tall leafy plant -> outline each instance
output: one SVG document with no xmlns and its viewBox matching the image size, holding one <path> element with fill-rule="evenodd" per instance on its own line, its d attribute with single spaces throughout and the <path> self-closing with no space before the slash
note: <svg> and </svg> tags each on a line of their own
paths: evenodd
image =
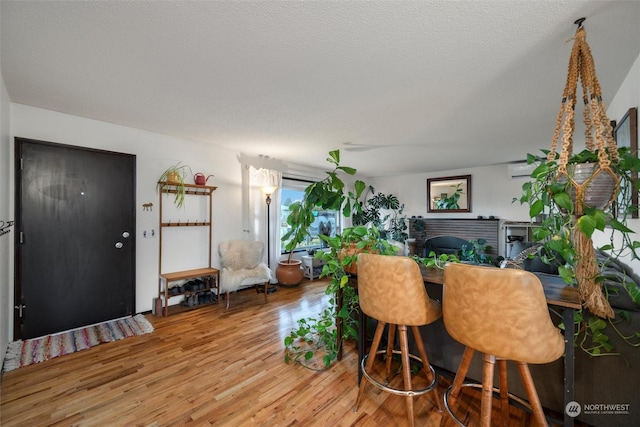
<svg viewBox="0 0 640 427">
<path fill-rule="evenodd" d="M 363 210 L 359 200 L 367 185 L 362 181 L 356 179 L 352 192 L 347 186 L 340 176 L 342 173 L 353 176 L 357 173 L 355 168 L 340 165 L 340 150 L 329 151 L 329 156 L 326 160 L 334 166 L 333 170 L 325 172 L 327 176 L 323 180 L 310 184 L 304 191 L 303 200 L 292 203 L 289 207 L 289 214 L 286 221 L 290 228 L 281 239 L 286 242 L 285 249 L 289 252 L 288 261 L 291 261 L 292 255 L 297 246 L 304 242 L 309 233 L 309 229 L 315 219 L 314 209 L 341 211 L 344 217 L 350 217 L 353 213 L 358 214 Z"/>
</svg>

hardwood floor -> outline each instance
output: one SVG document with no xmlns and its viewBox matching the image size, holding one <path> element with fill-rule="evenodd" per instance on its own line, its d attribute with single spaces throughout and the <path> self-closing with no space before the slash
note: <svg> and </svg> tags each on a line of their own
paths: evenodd
<svg viewBox="0 0 640 427">
<path fill-rule="evenodd" d="M 4 373 L 1 384 L 0 426 L 165 426 L 169 425 L 220 426 L 407 426 L 404 398 L 381 392 L 369 384 L 357 413 L 352 411 L 357 393 L 357 353 L 354 343 L 346 343 L 343 360 L 333 365 L 329 370 L 316 372 L 295 364 L 285 365 L 283 354 L 283 340 L 299 318 L 314 315 L 328 304 L 323 282 L 315 280 L 294 288 L 282 288 L 269 296 L 269 303 L 265 306 L 263 295 L 249 289 L 232 295 L 231 308 L 227 311 L 222 303 L 166 318 L 147 315 L 156 330 L 152 333 L 102 345 L 70 355 Z M 446 415 L 439 413 L 428 395 L 415 399 L 416 426 L 455 426 L 454 422 Z M 479 398 L 475 395 L 463 398 L 470 425 L 478 425 Z M 532 422 L 529 414 L 513 407 L 508 426 L 529 426 Z M 438 393 L 442 401 L 442 392 L 449 382 L 442 377 Z"/>
</svg>

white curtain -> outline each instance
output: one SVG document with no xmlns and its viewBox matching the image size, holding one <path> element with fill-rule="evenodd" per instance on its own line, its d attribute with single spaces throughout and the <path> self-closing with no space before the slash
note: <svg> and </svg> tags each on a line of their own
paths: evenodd
<svg viewBox="0 0 640 427">
<path fill-rule="evenodd" d="M 250 239 L 263 241 L 265 245 L 265 260 L 274 272 L 280 259 L 280 208 L 282 180 L 282 172 L 275 170 L 263 168 L 257 169 L 252 166 L 248 166 L 248 185 L 244 187 L 248 196 L 248 227 Z M 275 188 L 270 195 L 271 203 L 267 206 L 267 198 L 264 190 L 268 187 Z"/>
</svg>

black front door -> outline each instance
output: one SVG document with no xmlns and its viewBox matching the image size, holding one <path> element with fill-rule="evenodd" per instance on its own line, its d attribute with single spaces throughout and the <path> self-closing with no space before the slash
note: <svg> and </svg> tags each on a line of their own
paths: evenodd
<svg viewBox="0 0 640 427">
<path fill-rule="evenodd" d="M 135 156 L 31 140 L 16 137 L 16 273 L 15 300 L 16 304 L 14 338 L 31 338 L 134 314 L 135 305 Z"/>
</svg>

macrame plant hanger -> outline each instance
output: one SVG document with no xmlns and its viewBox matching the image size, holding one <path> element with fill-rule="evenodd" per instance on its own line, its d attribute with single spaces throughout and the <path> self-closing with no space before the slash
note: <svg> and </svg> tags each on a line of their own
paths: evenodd
<svg viewBox="0 0 640 427">
<path fill-rule="evenodd" d="M 559 156 L 556 180 L 560 182 L 569 182 L 571 195 L 575 197 L 574 206 L 574 226 L 583 214 L 585 206 L 606 209 L 615 199 L 619 186 L 619 178 L 611 167 L 611 162 L 619 161 L 617 148 L 610 121 L 607 117 L 599 82 L 596 75 L 594 61 L 589 47 L 586 41 L 586 32 L 582 25 L 585 18 L 581 18 L 574 23 L 578 25 L 569 62 L 567 79 L 552 141 L 551 149 L 547 157 L 548 161 L 555 161 L 557 154 L 556 150 L 559 138 L 562 132 L 562 144 Z M 575 226 L 572 236 L 577 258 L 576 269 L 576 277 L 583 305 L 594 314 L 603 318 L 613 318 L 615 315 L 596 278 L 600 274 L 592 239 L 583 234 L 579 227 Z M 583 90 L 585 134 L 585 145 L 587 150 L 598 153 L 598 163 L 582 165 L 568 164 L 573 152 L 573 134 L 575 126 L 576 89 L 579 80 Z M 588 173 L 578 172 L 578 167 L 588 166 Z M 592 197 L 592 193 L 605 194 Z"/>
</svg>

